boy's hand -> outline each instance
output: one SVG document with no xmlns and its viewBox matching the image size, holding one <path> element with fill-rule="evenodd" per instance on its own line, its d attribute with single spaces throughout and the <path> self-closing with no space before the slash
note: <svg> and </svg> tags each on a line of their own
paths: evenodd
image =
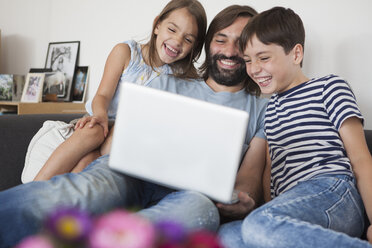
<svg viewBox="0 0 372 248">
<path fill-rule="evenodd" d="M 368 242 L 372 244 L 372 225 L 370 225 L 367 230 L 367 240 L 370 241 Z"/>
<path fill-rule="evenodd" d="M 221 215 L 225 217 L 227 217 L 231 219 L 242 219 L 248 215 L 253 209 L 255 205 L 255 201 L 250 197 L 248 193 L 244 192 L 239 192 L 238 196 L 239 200 L 238 202 L 234 204 L 230 204 L 216 203 L 217 208 L 218 208 Z"/>
</svg>

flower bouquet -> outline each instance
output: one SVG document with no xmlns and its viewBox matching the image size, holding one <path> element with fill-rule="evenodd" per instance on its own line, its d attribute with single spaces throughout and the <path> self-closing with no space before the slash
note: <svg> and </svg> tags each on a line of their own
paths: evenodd
<svg viewBox="0 0 372 248">
<path fill-rule="evenodd" d="M 41 233 L 27 237 L 18 244 L 15 248 L 190 248 L 194 247 L 203 248 L 223 248 L 215 234 L 205 230 L 194 231 L 190 232 L 177 222 L 165 220 L 155 223 L 153 223 L 131 212 L 124 210 L 115 210 L 100 216 L 94 218 L 86 212 L 73 208 L 60 208 L 47 217 L 45 222 L 43 231 Z"/>
</svg>

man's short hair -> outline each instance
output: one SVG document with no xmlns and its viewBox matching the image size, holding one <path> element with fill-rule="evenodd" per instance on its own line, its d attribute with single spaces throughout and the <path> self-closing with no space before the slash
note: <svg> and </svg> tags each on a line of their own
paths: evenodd
<svg viewBox="0 0 372 248">
<path fill-rule="evenodd" d="M 256 15 L 257 11 L 251 7 L 246 5 L 232 5 L 227 7 L 218 13 L 211 22 L 208 29 L 205 40 L 204 46 L 206 59 L 200 68 L 200 71 L 204 80 L 206 80 L 209 76 L 208 60 L 210 55 L 210 45 L 213 38 L 216 33 L 221 30 L 233 24 L 236 19 L 240 17 L 252 17 Z M 245 87 L 248 92 L 258 95 L 260 94 L 260 90 L 252 80 L 251 80 L 247 74 L 247 78 L 245 81 Z"/>
</svg>

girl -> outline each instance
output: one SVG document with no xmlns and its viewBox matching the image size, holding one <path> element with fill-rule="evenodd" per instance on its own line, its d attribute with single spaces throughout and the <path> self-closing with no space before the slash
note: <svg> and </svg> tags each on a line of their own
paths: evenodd
<svg viewBox="0 0 372 248">
<path fill-rule="evenodd" d="M 206 13 L 202 5 L 196 0 L 172 0 L 165 7 L 159 15 L 154 20 L 151 37 L 148 43 L 141 45 L 134 41 L 125 42 L 115 46 L 108 57 L 101 82 L 92 102 L 87 103 L 86 108 L 90 116 L 84 117 L 77 121 L 74 133 L 54 151 L 37 175 L 34 180 L 46 180 L 56 175 L 68 172 L 80 172 L 92 161 L 102 155 L 109 153 L 112 136 L 114 128 L 109 129 L 109 120 L 115 119 L 119 91 L 118 85 L 124 81 L 128 81 L 139 84 L 146 85 L 154 78 L 161 74 L 172 74 L 177 77 L 194 79 L 199 77 L 193 63 L 199 58 L 203 46 L 207 23 Z"/>
</svg>

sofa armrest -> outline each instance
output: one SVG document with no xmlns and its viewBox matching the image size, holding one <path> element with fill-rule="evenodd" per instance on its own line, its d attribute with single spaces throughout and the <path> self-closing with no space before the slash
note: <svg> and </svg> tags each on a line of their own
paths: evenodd
<svg viewBox="0 0 372 248">
<path fill-rule="evenodd" d="M 24 162 L 28 146 L 32 138 L 41 127 L 44 121 L 49 120 L 58 120 L 68 122 L 73 119 L 80 118 L 83 114 L 33 114 L 31 115 L 6 115 L 0 116 L 0 191 L 16 185 L 21 184 L 21 176 L 24 165 Z"/>
</svg>

